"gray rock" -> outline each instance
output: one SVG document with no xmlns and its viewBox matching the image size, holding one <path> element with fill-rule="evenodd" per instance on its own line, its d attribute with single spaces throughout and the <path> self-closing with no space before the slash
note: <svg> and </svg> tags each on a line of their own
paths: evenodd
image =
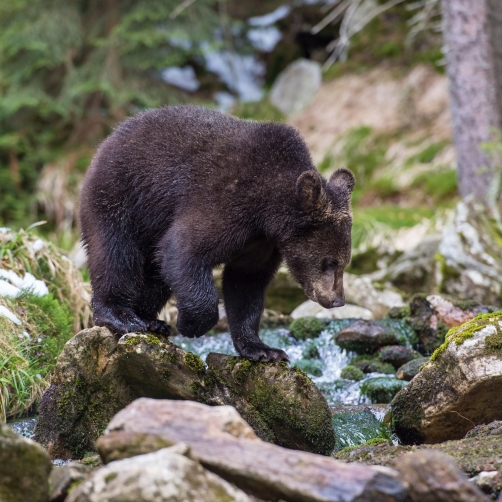
<svg viewBox="0 0 502 502">
<path fill-rule="evenodd" d="M 334 335 L 335 340 L 338 345 L 346 350 L 353 351 L 359 354 L 370 354 L 382 347 L 390 345 L 397 345 L 410 346 L 418 341 L 414 332 L 404 321 L 391 319 L 368 321 L 358 320 L 340 331 Z"/>
<path fill-rule="evenodd" d="M 117 461 L 99 469 L 86 481 L 72 491 L 66 502 L 183 502 L 187 501 L 202 502 L 219 502 L 223 500 L 230 502 L 250 502 L 250 498 L 242 491 L 234 487 L 218 476 L 206 470 L 197 462 L 179 453 L 178 447 L 160 449 L 155 452 Z"/>
<path fill-rule="evenodd" d="M 50 491 L 49 502 L 64 502 L 70 490 L 73 489 L 84 481 L 89 477 L 93 470 L 90 466 L 84 465 L 78 462 L 72 462 L 59 467 L 53 468 L 49 480 Z"/>
<path fill-rule="evenodd" d="M 486 502 L 486 498 L 478 488 L 470 483 L 454 461 L 443 453 L 431 450 L 421 450 L 401 456 L 394 464 L 394 468 L 399 471 L 402 480 L 407 484 L 410 502 Z"/>
<path fill-rule="evenodd" d="M 222 428 L 226 422 L 214 414 L 220 409 L 192 402 L 140 399 L 131 404 L 114 417 L 107 429 L 107 433 L 97 441 L 99 452 L 106 463 L 136 455 L 147 437 L 154 450 L 160 449 L 155 444 L 175 444 L 184 442 L 189 445 L 191 457 L 201 463 L 203 467 L 214 472 L 247 493 L 266 500 L 287 500 L 291 502 L 332 502 L 346 501 L 370 502 L 405 501 L 406 492 L 395 471 L 389 469 L 384 471 L 365 466 L 343 463 L 327 457 L 310 453 L 286 449 L 254 438 L 238 437 Z"/>
<path fill-rule="evenodd" d="M 314 317 L 330 319 L 345 319 L 349 318 L 356 319 L 362 319 L 369 320 L 374 318 L 373 313 L 367 309 L 356 305 L 346 304 L 342 307 L 327 309 L 324 308 L 317 303 L 310 300 L 307 301 L 298 306 L 290 315 L 293 320 L 305 317 Z"/>
<path fill-rule="evenodd" d="M 397 345 L 393 345 L 382 348 L 379 354 L 379 358 L 382 362 L 386 362 L 392 364 L 396 369 L 402 366 L 406 363 L 414 359 L 421 357 L 420 353 L 417 352 L 410 348 Z"/>
<path fill-rule="evenodd" d="M 500 492 L 500 487 L 501 477 L 499 471 L 482 471 L 475 476 L 468 480 L 475 485 L 484 493 L 490 495 L 496 494 Z"/>
<path fill-rule="evenodd" d="M 283 113 L 289 115 L 300 112 L 312 99 L 321 86 L 322 80 L 322 76 L 321 65 L 315 61 L 303 59 L 299 59 L 290 64 L 285 70 L 279 74 L 272 87 L 270 94 L 270 102 Z"/>
<path fill-rule="evenodd" d="M 253 363 L 241 358 L 211 353 L 207 358 L 209 376 L 216 381 L 224 403 L 234 406 L 255 431 L 260 438 L 285 447 L 329 455 L 335 446 L 335 436 L 331 421 L 331 414 L 326 401 L 319 390 L 303 371 L 297 368 L 289 368 L 286 363 L 271 363 L 267 364 Z"/>
<path fill-rule="evenodd" d="M 408 362 L 403 365 L 397 370 L 396 377 L 401 380 L 410 381 L 420 372 L 420 368 L 426 364 L 430 359 L 427 357 L 419 357 L 421 358 L 414 359 Z"/>
<path fill-rule="evenodd" d="M 484 314 L 449 332 L 446 341 L 432 356 L 429 362 L 394 399 L 391 404 L 392 420 L 396 433 L 404 444 L 423 443 L 439 443 L 447 440 L 460 439 L 476 425 L 488 423 L 501 418 L 502 395 L 499 391 L 502 384 L 502 312 L 491 314 Z"/>
<path fill-rule="evenodd" d="M 48 498 L 49 488 L 48 480 L 52 465 L 48 454 L 41 446 L 29 439 L 21 437 L 8 426 L 0 422 L 0 501 L 5 502 L 46 502 Z"/>
</svg>

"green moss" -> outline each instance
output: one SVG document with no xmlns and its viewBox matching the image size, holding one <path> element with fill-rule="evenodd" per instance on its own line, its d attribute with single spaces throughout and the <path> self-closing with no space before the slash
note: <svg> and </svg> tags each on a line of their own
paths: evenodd
<svg viewBox="0 0 502 502">
<path fill-rule="evenodd" d="M 473 337 L 475 333 L 481 330 L 489 324 L 495 325 L 497 329 L 497 335 L 500 331 L 497 321 L 502 321 L 502 312 L 497 312 L 495 313 L 487 313 L 481 314 L 469 321 L 457 327 L 451 328 L 446 335 L 444 343 L 435 350 L 430 359 L 431 361 L 435 361 L 447 348 L 451 343 L 455 343 L 457 345 L 461 345 L 464 341 Z M 493 342 L 495 347 L 498 343 L 498 337 L 496 337 Z"/>
<path fill-rule="evenodd" d="M 124 344 L 129 345 L 138 345 L 140 344 L 142 340 L 140 336 L 138 335 L 128 335 L 124 342 Z"/>
<path fill-rule="evenodd" d="M 364 380 L 365 376 L 365 375 L 363 371 L 356 367 L 351 365 L 349 365 L 344 368 L 343 369 L 340 376 L 345 379 L 356 381 Z"/>
<path fill-rule="evenodd" d="M 322 331 L 326 329 L 329 324 L 329 319 L 322 319 L 314 317 L 304 317 L 295 320 L 289 325 L 289 330 L 294 338 L 298 340 L 304 340 L 318 337 Z"/>
<path fill-rule="evenodd" d="M 493 334 L 485 338 L 485 342 L 486 352 L 489 354 L 498 355 L 502 355 L 502 328 L 497 323 L 495 324 L 497 331 Z"/>
<path fill-rule="evenodd" d="M 79 486 L 83 483 L 84 479 L 78 479 L 74 481 L 73 481 L 68 488 L 67 493 L 69 494 L 73 491 Z"/>
<path fill-rule="evenodd" d="M 184 362 L 186 366 L 194 371 L 199 372 L 204 372 L 205 367 L 203 362 L 200 357 L 195 354 L 187 352 L 184 356 Z"/>
<path fill-rule="evenodd" d="M 147 341 L 147 343 L 155 345 L 160 345 L 161 342 L 160 341 L 158 337 L 152 334 L 148 334 L 146 335 Z"/>
<path fill-rule="evenodd" d="M 367 446 L 377 446 L 383 444 L 391 444 L 391 442 L 388 438 L 384 438 L 378 437 L 377 438 L 373 438 L 362 444 L 351 446 L 344 448 L 337 453 L 341 455 Z"/>
<path fill-rule="evenodd" d="M 112 481 L 117 477 L 117 473 L 108 473 L 104 478 L 105 483 L 107 484 Z"/>
<path fill-rule="evenodd" d="M 361 385 L 361 393 L 369 398 L 372 403 L 390 403 L 394 397 L 407 383 L 398 379 L 389 377 L 378 377 L 374 378 L 371 378 L 365 381 Z"/>
</svg>

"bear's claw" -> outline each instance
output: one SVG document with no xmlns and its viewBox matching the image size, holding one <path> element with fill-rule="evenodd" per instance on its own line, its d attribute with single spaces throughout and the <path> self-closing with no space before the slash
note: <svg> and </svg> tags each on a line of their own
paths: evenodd
<svg viewBox="0 0 502 502">
<path fill-rule="evenodd" d="M 159 320 L 153 320 L 147 322 L 147 331 L 166 337 L 170 337 L 172 329 L 166 322 Z"/>
<path fill-rule="evenodd" d="M 289 362 L 289 357 L 283 350 L 272 348 L 262 343 L 248 343 L 242 347 L 236 348 L 237 352 L 243 357 L 254 362 L 273 362 L 282 361 Z"/>
</svg>

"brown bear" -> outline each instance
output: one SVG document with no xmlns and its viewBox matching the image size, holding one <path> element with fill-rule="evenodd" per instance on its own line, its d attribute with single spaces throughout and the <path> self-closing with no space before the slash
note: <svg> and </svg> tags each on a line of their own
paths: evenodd
<svg viewBox="0 0 502 502">
<path fill-rule="evenodd" d="M 80 200 L 80 216 L 83 242 L 87 251 L 93 295 L 94 322 L 119 334 L 130 332 L 152 332 L 168 336 L 171 328 L 156 317 L 172 294 L 176 297 L 178 310 L 177 328 L 183 336 L 200 338 L 218 322 L 218 294 L 212 276 L 213 268 L 224 263 L 222 290 L 232 338 L 237 353 L 253 361 L 289 360 L 285 352 L 265 345 L 258 336 L 259 321 L 263 310 L 265 290 L 283 259 L 309 298 L 328 308 L 344 305 L 343 272 L 350 260 L 352 219 L 350 201 L 355 179 L 349 170 L 339 169 L 326 182 L 314 167 L 307 147 L 297 131 L 281 123 L 246 121 L 203 107 L 181 105 L 160 108 L 141 113 L 123 122 L 100 146 L 86 175 Z"/>
</svg>

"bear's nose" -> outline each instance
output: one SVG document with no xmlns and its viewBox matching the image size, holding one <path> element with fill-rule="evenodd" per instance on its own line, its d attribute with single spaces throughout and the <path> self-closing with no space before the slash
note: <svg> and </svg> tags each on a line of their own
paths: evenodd
<svg viewBox="0 0 502 502">
<path fill-rule="evenodd" d="M 343 297 L 338 297 L 331 302 L 331 308 L 344 306 L 345 304 L 345 298 Z"/>
</svg>

